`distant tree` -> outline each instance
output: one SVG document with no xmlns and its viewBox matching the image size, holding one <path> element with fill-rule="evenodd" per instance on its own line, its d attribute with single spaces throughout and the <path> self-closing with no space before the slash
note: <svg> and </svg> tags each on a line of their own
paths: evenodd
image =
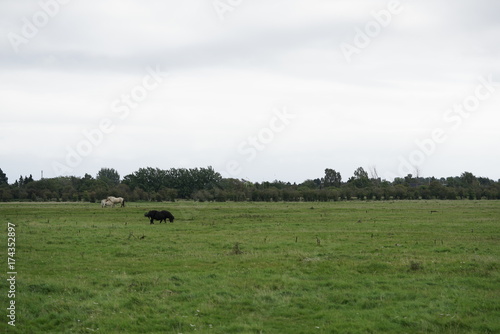
<svg viewBox="0 0 500 334">
<path fill-rule="evenodd" d="M 442 184 L 442 183 L 437 180 L 432 180 L 429 186 L 430 195 L 435 198 L 438 199 L 445 199 L 446 197 L 446 189 Z"/>
<path fill-rule="evenodd" d="M 478 178 L 477 179 L 480 185 L 485 186 L 489 186 L 494 184 L 495 182 L 492 180 L 488 178 L 480 177 Z"/>
<path fill-rule="evenodd" d="M 465 187 L 469 187 L 473 186 L 478 182 L 476 178 L 472 173 L 468 172 L 465 172 L 461 174 L 460 178 L 462 182 L 462 183 Z"/>
<path fill-rule="evenodd" d="M 458 195 L 458 194 L 455 188 L 451 188 L 447 187 L 445 191 L 445 198 L 449 200 L 456 200 Z"/>
<path fill-rule="evenodd" d="M 410 186 L 413 187 L 417 186 L 417 181 L 413 176 L 413 174 L 408 174 L 408 175 L 404 177 L 404 183 L 406 186 Z"/>
<path fill-rule="evenodd" d="M 4 185 L 2 186 L 0 186 L 0 200 L 3 201 L 8 201 L 13 199 L 13 196 L 11 190 L 8 186 Z"/>
<path fill-rule="evenodd" d="M 170 201 L 174 202 L 178 195 L 178 191 L 174 189 L 168 188 L 162 188 L 158 193 L 161 197 L 161 199 L 166 201 Z"/>
<path fill-rule="evenodd" d="M 340 173 L 335 171 L 335 170 L 326 168 L 328 169 L 325 169 L 325 175 L 323 179 L 322 180 L 322 185 L 325 187 L 339 187 L 341 186 L 342 178 Z"/>
<path fill-rule="evenodd" d="M 354 177 L 357 179 L 368 179 L 368 173 L 362 168 L 364 167 L 358 167 L 354 172 Z"/>
<path fill-rule="evenodd" d="M 352 183 L 353 184 L 358 188 L 362 188 L 366 187 L 370 185 L 370 181 L 368 175 L 368 173 L 362 168 L 364 167 L 358 167 L 354 172 L 354 176 L 350 178 L 348 182 Z"/>
<path fill-rule="evenodd" d="M 376 185 L 380 185 L 380 184 L 382 181 L 378 174 L 378 172 L 375 166 L 371 166 L 370 169 L 370 179 L 371 179 L 373 184 Z M 373 195 L 376 197 L 377 197 L 378 194 Z"/>
<path fill-rule="evenodd" d="M 226 179 L 222 179 L 219 185 L 222 189 L 230 191 L 244 191 L 248 185 L 242 180 L 231 178 L 224 178 Z"/>
<path fill-rule="evenodd" d="M 222 179 L 221 175 L 213 170 L 210 166 L 206 168 L 200 168 L 188 169 L 184 168 L 178 169 L 173 168 L 169 170 L 162 170 L 158 168 L 153 168 L 149 167 L 140 169 L 132 174 L 125 176 L 123 182 L 129 186 L 133 191 L 138 187 L 151 194 L 159 192 L 163 188 L 176 189 L 180 198 L 190 198 L 192 194 L 200 190 L 209 190 L 220 187 Z"/>
<path fill-rule="evenodd" d="M 446 180 L 446 186 L 451 187 L 459 187 L 462 183 L 461 179 L 458 177 L 447 177 Z"/>
<path fill-rule="evenodd" d="M 8 184 L 8 179 L 6 175 L 2 170 L 1 168 L 0 170 L 0 185 L 4 185 Z"/>
<path fill-rule="evenodd" d="M 22 187 L 29 183 L 34 181 L 32 176 L 30 173 L 30 176 L 25 176 L 24 179 L 22 175 L 21 175 L 18 181 L 16 181 L 14 185 L 20 187 Z"/>
<path fill-rule="evenodd" d="M 84 177 L 80 179 L 77 179 L 75 183 L 76 183 L 77 190 L 80 192 L 94 192 L 99 185 L 100 183 L 95 181 L 97 180 L 92 177 L 92 176 L 86 173 Z"/>
<path fill-rule="evenodd" d="M 179 169 L 171 169 L 166 172 L 167 176 L 166 181 L 167 181 L 166 186 L 170 188 L 177 189 L 181 198 L 190 198 L 193 193 L 199 190 L 208 190 L 219 187 L 223 177 L 210 166 L 206 168 L 201 168 L 187 169 L 183 168 Z"/>
<path fill-rule="evenodd" d="M 270 182 L 270 186 L 276 187 L 277 189 L 281 190 L 291 186 L 291 184 L 289 183 L 283 182 L 285 181 L 274 180 L 271 184 Z"/>
<path fill-rule="evenodd" d="M 112 168 L 101 168 L 101 169 L 97 174 L 96 179 L 100 181 L 102 181 L 109 185 L 118 185 L 120 182 L 120 176 L 116 170 Z"/>
<path fill-rule="evenodd" d="M 93 203 L 111 194 L 127 198 L 129 201 L 150 200 L 174 200 L 178 198 L 190 198 L 202 201 L 283 201 L 322 201 L 349 200 L 353 198 L 375 200 L 402 199 L 500 199 L 500 180 L 495 181 L 485 177 L 477 177 L 467 171 L 458 176 L 438 179 L 434 177 L 419 178 L 419 172 L 396 178 L 391 182 L 379 178 L 376 168 L 371 166 L 368 173 L 361 166 L 354 171 L 354 176 L 349 179 L 347 183 L 342 183 L 341 174 L 332 169 L 325 169 L 325 176 L 320 179 L 309 179 L 298 185 L 276 180 L 272 182 L 253 183 L 245 180 L 225 179 L 210 166 L 206 168 L 185 168 L 164 170 L 150 167 L 140 169 L 135 173 L 125 176 L 122 182 L 116 170 L 109 168 L 102 168 L 94 179 L 89 173 L 82 177 L 67 177 L 47 178 L 35 181 L 32 176 L 21 176 L 10 186 L 6 174 L 0 169 L 0 201 L 21 200 L 46 201 L 88 201 Z"/>
<path fill-rule="evenodd" d="M 137 171 L 124 177 L 123 183 L 127 184 L 132 190 L 139 188 L 149 193 L 158 192 L 161 188 L 165 187 L 169 187 L 174 188 L 167 182 L 167 172 L 158 168 L 146 167 L 148 168 L 141 168 Z"/>
<path fill-rule="evenodd" d="M 300 201 L 301 195 L 299 191 L 294 189 L 287 189 L 283 190 L 283 200 L 291 202 Z"/>
<path fill-rule="evenodd" d="M 15 182 L 16 186 L 22 187 L 24 184 L 24 179 L 22 175 L 21 175 L 18 181 Z"/>
<path fill-rule="evenodd" d="M 313 179 L 315 180 L 309 179 L 307 180 L 306 180 L 299 185 L 299 187 L 303 188 L 307 188 L 312 189 L 320 188 L 321 184 L 322 184 L 322 180 L 318 179 Z"/>
<path fill-rule="evenodd" d="M 190 176 L 193 180 L 192 181 L 194 188 L 190 191 L 193 192 L 196 190 L 205 189 L 211 189 L 219 187 L 223 177 L 210 166 L 209 166 L 205 168 L 200 168 L 190 169 L 189 172 Z"/>
</svg>

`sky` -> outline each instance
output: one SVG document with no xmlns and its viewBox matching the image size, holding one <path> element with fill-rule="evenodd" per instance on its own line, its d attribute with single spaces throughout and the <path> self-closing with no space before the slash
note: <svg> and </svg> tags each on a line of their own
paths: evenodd
<svg viewBox="0 0 500 334">
<path fill-rule="evenodd" d="M 135 1 L 53 0 L 21 1 L 0 1 L 0 167 L 12 183 L 21 176 L 46 177 L 96 175 L 101 168 L 114 168 L 122 177 L 146 166 L 163 169 L 211 167 L 224 176 L 257 182 L 279 180 L 293 183 L 323 177 L 326 167 L 339 171 L 345 182 L 361 166 L 371 175 L 389 180 L 409 174 L 440 177 L 457 176 L 466 171 L 496 180 L 500 179 L 500 2 L 495 0 L 400 0 L 192 0 L 188 1 L 158 0 Z"/>
</svg>

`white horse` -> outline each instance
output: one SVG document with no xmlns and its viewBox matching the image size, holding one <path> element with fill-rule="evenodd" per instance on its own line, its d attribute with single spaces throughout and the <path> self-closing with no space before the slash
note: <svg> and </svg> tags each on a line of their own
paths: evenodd
<svg viewBox="0 0 500 334">
<path fill-rule="evenodd" d="M 116 197 L 110 196 L 105 200 L 111 202 L 113 207 L 114 207 L 115 204 L 121 204 L 121 207 L 124 207 L 125 205 L 125 200 L 121 197 Z"/>
<path fill-rule="evenodd" d="M 101 207 L 103 208 L 107 206 L 114 206 L 114 204 L 110 201 L 107 199 L 103 199 L 101 202 Z"/>
</svg>

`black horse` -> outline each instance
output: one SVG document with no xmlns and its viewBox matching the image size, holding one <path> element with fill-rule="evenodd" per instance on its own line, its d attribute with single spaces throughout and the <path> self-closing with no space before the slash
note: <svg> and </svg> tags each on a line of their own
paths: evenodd
<svg viewBox="0 0 500 334">
<path fill-rule="evenodd" d="M 150 224 L 154 224 L 154 220 L 160 220 L 160 225 L 163 220 L 166 224 L 166 221 L 167 217 L 171 223 L 174 221 L 174 216 L 168 211 L 163 210 L 163 211 L 152 210 L 144 214 L 144 216 L 150 218 Z"/>
</svg>

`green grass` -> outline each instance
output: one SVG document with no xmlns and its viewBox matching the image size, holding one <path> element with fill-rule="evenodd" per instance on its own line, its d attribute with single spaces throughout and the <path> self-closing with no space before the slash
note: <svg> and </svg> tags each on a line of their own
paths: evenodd
<svg viewBox="0 0 500 334">
<path fill-rule="evenodd" d="M 3 278 L 0 284 L 0 300 L 4 314 L 0 323 L 0 331 L 16 333 L 192 333 L 500 333 L 500 201 L 428 201 L 354 202 L 326 203 L 129 203 L 126 208 L 101 209 L 98 204 L 0 203 L 0 215 L 4 224 L 1 251 L 6 267 L 7 222 L 16 223 L 16 328 L 7 325 L 7 282 Z M 174 223 L 150 225 L 143 213 L 151 209 L 168 209 L 176 218 Z"/>
</svg>

